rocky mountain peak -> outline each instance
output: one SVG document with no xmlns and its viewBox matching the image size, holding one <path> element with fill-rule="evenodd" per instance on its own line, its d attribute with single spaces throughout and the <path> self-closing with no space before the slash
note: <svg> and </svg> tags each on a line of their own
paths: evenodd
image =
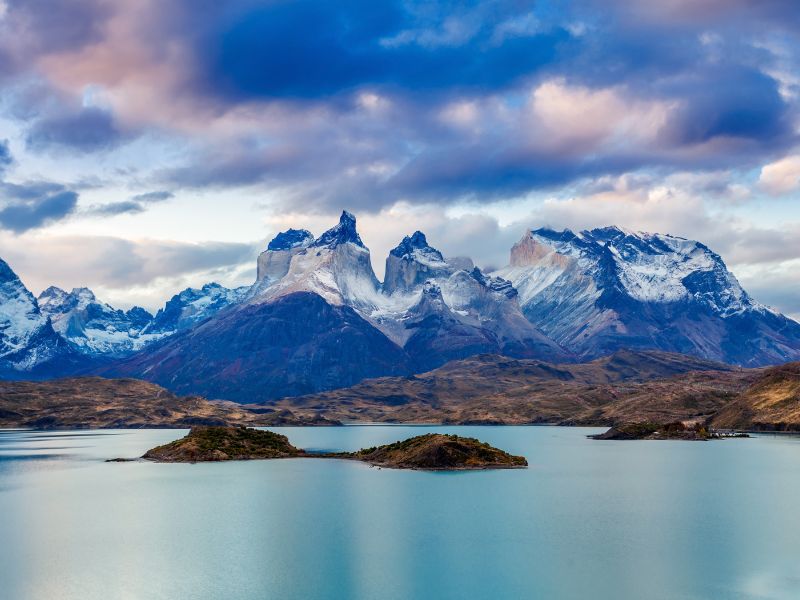
<svg viewBox="0 0 800 600">
<path fill-rule="evenodd" d="M 0 369 L 27 370 L 54 358 L 64 351 L 64 345 L 53 329 L 47 316 L 42 313 L 35 297 L 25 286 L 8 264 L 0 259 Z"/>
<path fill-rule="evenodd" d="M 501 294 L 510 299 L 516 297 L 518 294 L 511 281 L 498 277 L 485 275 L 478 267 L 474 267 L 470 274 L 472 278 L 491 291 Z"/>
<path fill-rule="evenodd" d="M 404 237 L 398 246 L 391 250 L 386 262 L 386 272 L 383 289 L 390 294 L 398 290 L 406 292 L 416 289 L 428 279 L 449 276 L 454 270 L 439 251 L 428 244 L 425 234 L 417 230 L 413 235 Z"/>
<path fill-rule="evenodd" d="M 425 234 L 420 231 L 416 231 L 410 236 L 405 236 L 398 246 L 391 250 L 390 254 L 397 257 L 410 259 L 420 254 L 426 254 L 440 262 L 444 262 L 444 259 L 440 252 L 428 244 Z"/>
<path fill-rule="evenodd" d="M 433 281 L 428 280 L 424 284 L 422 290 L 422 294 L 427 297 L 431 299 L 442 299 L 442 294 L 441 287 Z"/>
<path fill-rule="evenodd" d="M 78 300 L 80 304 L 86 304 L 96 302 L 97 298 L 92 290 L 86 287 L 80 287 L 76 288 L 73 288 L 69 295 Z"/>
<path fill-rule="evenodd" d="M 365 247 L 356 229 L 356 219 L 354 215 L 348 211 L 344 210 L 337 225 L 323 233 L 311 246 L 316 247 L 335 247 L 342 244 L 350 243 L 363 248 Z"/>
<path fill-rule="evenodd" d="M 37 300 L 41 308 L 47 305 L 62 305 L 69 295 L 69 293 L 62 289 L 55 286 L 50 286 L 41 292 L 37 299 Z"/>
<path fill-rule="evenodd" d="M 296 248 L 306 248 L 314 242 L 314 237 L 308 230 L 302 229 L 291 229 L 278 233 L 268 244 L 267 250 L 271 251 L 290 250 Z"/>
</svg>

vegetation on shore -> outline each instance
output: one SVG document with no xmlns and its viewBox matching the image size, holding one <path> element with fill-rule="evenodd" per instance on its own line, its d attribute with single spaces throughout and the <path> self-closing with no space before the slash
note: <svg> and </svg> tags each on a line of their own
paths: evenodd
<svg viewBox="0 0 800 600">
<path fill-rule="evenodd" d="M 243 427 L 203 427 L 194 427 L 186 437 L 152 449 L 145 453 L 142 458 L 158 462 L 207 462 L 298 457 L 317 458 L 337 458 L 362 461 L 376 466 L 405 469 L 438 470 L 465 470 L 499 468 L 516 468 L 528 466 L 525 457 L 511 455 L 476 439 L 444 434 L 426 434 L 390 444 L 347 453 L 308 453 L 291 445 L 286 436 L 271 432 Z"/>
<path fill-rule="evenodd" d="M 360 450 L 347 456 L 377 466 L 396 468 L 434 470 L 462 470 L 496 468 L 517 468 L 529 465 L 524 457 L 512 455 L 477 439 L 448 434 L 430 433 L 390 444 Z"/>
<path fill-rule="evenodd" d="M 147 451 L 142 458 L 159 462 L 201 462 L 285 458 L 305 455 L 304 451 L 294 447 L 289 442 L 287 437 L 270 431 L 260 430 L 240 426 L 232 427 L 196 426 L 183 438 Z"/>
<path fill-rule="evenodd" d="M 601 440 L 684 440 L 703 441 L 734 436 L 710 430 L 705 424 L 699 422 L 690 424 L 677 421 L 664 424 L 649 422 L 627 423 L 614 426 L 604 433 L 590 436 L 592 439 Z M 738 434 L 734 437 L 749 437 L 745 434 Z"/>
</svg>

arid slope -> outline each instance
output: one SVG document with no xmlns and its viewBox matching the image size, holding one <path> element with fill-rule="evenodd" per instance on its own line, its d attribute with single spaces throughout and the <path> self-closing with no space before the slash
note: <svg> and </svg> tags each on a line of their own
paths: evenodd
<svg viewBox="0 0 800 600">
<path fill-rule="evenodd" d="M 470 424 L 479 423 L 525 424 L 530 423 L 606 425 L 630 421 L 668 422 L 681 419 L 700 419 L 709 417 L 735 398 L 757 375 L 756 371 L 739 369 L 690 357 L 660 352 L 629 352 L 625 351 L 584 364 L 553 365 L 539 361 L 514 359 L 493 355 L 482 355 L 450 363 L 436 370 L 416 376 L 379 378 L 365 381 L 352 387 L 318 394 L 284 399 L 273 405 L 300 414 L 319 414 L 345 422 L 402 422 Z"/>
<path fill-rule="evenodd" d="M 107 379 L 99 377 L 80 377 L 45 381 L 0 381 L 0 427 L 65 428 L 98 428 L 189 427 L 196 425 L 248 424 L 255 425 L 332 424 L 315 418 L 298 419 L 292 412 L 263 407 L 251 411 L 234 402 L 211 401 L 195 396 L 179 397 L 155 384 L 135 379 Z"/>
<path fill-rule="evenodd" d="M 712 420 L 712 425 L 717 428 L 726 429 L 781 431 L 800 431 L 800 361 L 765 369 L 752 385 L 737 398 L 722 409 Z"/>
</svg>

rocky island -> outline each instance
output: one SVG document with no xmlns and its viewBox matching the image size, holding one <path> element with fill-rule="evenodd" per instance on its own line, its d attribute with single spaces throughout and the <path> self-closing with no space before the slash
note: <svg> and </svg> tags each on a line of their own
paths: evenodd
<svg viewBox="0 0 800 600">
<path fill-rule="evenodd" d="M 500 468 L 516 468 L 527 467 L 528 463 L 524 457 L 512 455 L 474 438 L 467 438 L 454 435 L 431 433 L 390 444 L 361 450 L 341 457 L 360 460 L 376 466 L 407 469 L 436 470 L 462 470 Z"/>
<path fill-rule="evenodd" d="M 745 433 L 728 434 L 711 430 L 701 423 L 686 424 L 678 421 L 673 423 L 662 424 L 650 422 L 628 423 L 620 424 L 612 427 L 607 431 L 601 434 L 587 436 L 593 439 L 600 440 L 681 440 L 702 441 L 732 437 L 750 437 Z"/>
<path fill-rule="evenodd" d="M 354 452 L 328 453 L 308 453 L 291 445 L 286 436 L 267 431 L 243 427 L 217 427 L 201 426 L 194 428 L 183 438 L 147 451 L 141 458 L 157 462 L 206 462 L 304 457 L 309 458 L 335 458 L 362 461 L 375 466 L 403 469 L 436 470 L 468 470 L 527 467 L 527 462 L 524 457 L 512 455 L 476 439 L 437 433 L 426 434 L 390 444 L 364 449 Z"/>
<path fill-rule="evenodd" d="M 286 458 L 304 455 L 304 451 L 291 445 L 287 437 L 273 432 L 238 426 L 230 427 L 201 426 L 193 427 L 185 437 L 170 443 L 148 450 L 142 458 L 158 462 L 213 462 L 217 461 Z"/>
</svg>

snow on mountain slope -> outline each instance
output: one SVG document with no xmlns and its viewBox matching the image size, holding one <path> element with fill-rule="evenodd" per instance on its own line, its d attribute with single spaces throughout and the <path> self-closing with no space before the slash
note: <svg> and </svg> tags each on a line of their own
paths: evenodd
<svg viewBox="0 0 800 600">
<path fill-rule="evenodd" d="M 173 296 L 141 332 L 146 335 L 170 335 L 191 327 L 209 318 L 228 306 L 239 303 L 246 297 L 250 290 L 249 286 L 230 289 L 216 283 L 207 283 L 199 289 L 193 288 L 188 288 Z"/>
<path fill-rule="evenodd" d="M 259 255 L 257 263 L 257 286 L 266 287 L 279 280 L 287 274 L 292 257 L 301 252 L 314 242 L 314 237 L 308 230 L 302 230 L 290 229 L 278 234 L 268 245 L 267 250 Z"/>
<path fill-rule="evenodd" d="M 350 213 L 344 210 L 338 224 L 313 241 L 304 235 L 301 242 L 288 248 L 278 240 L 297 230 L 290 230 L 279 235 L 259 258 L 259 265 L 265 265 L 264 270 L 259 273 L 263 276 L 254 288 L 250 301 L 259 303 L 270 301 L 295 292 L 310 292 L 318 294 L 333 305 L 348 305 L 361 311 L 370 312 L 380 304 L 379 283 L 372 269 L 369 250 L 365 247 L 356 229 L 356 218 Z M 280 270 L 267 271 L 266 265 L 281 265 Z M 285 269 L 285 273 L 276 280 L 275 276 Z"/>
<path fill-rule="evenodd" d="M 405 237 L 398 246 L 391 250 L 386 262 L 385 276 L 383 287 L 384 293 L 391 294 L 397 291 L 406 292 L 416 290 L 428 280 L 446 277 L 453 273 L 455 269 L 447 262 L 439 251 L 428 245 L 425 235 L 417 230 L 413 235 Z"/>
<path fill-rule="evenodd" d="M 90 355 L 120 356 L 140 349 L 161 336 L 156 334 L 144 334 L 143 331 L 153 318 L 151 314 L 138 306 L 126 311 L 116 309 L 97 299 L 89 288 L 75 288 L 69 293 L 57 287 L 49 287 L 41 293 L 38 300 L 42 313 L 50 317 L 53 327 L 73 348 L 82 353 Z"/>
<path fill-rule="evenodd" d="M 520 304 L 525 315 L 564 347 L 586 357 L 598 356 L 622 347 L 652 348 L 695 354 L 716 360 L 753 365 L 800 358 L 800 325 L 753 301 L 746 293 L 718 255 L 699 242 L 668 235 L 631 232 L 615 227 L 578 232 L 543 229 L 528 231 L 512 249 L 510 265 L 495 274 L 511 281 L 520 294 Z"/>
<path fill-rule="evenodd" d="M 0 260 L 0 369 L 4 371 L 12 370 L 27 371 L 58 358 L 67 352 L 67 347 L 53 329 L 47 316 L 41 311 L 35 298 L 5 261 Z"/>
</svg>

